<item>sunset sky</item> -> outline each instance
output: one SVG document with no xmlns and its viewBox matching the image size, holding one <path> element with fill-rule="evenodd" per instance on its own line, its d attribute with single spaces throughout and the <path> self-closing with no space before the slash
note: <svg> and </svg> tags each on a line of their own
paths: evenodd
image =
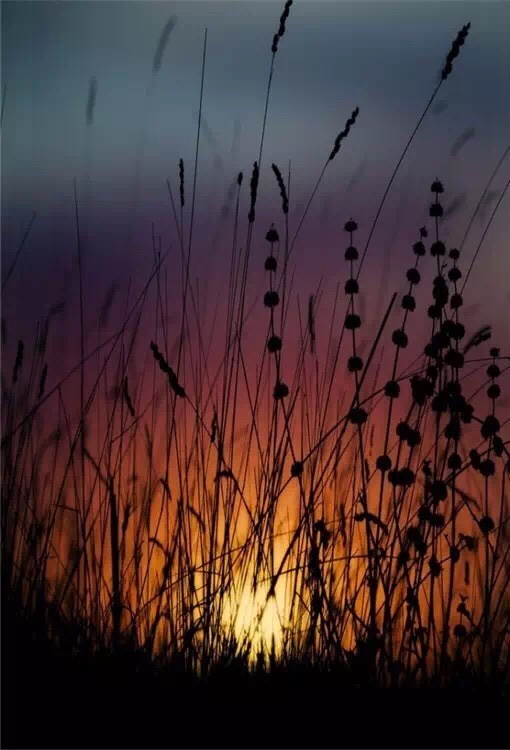
<svg viewBox="0 0 510 750">
<path fill-rule="evenodd" d="M 496 737 L 495 720 L 508 713 L 510 550 L 509 472 L 510 468 L 510 1 L 294 0 L 275 57 L 271 50 L 286 0 L 1 0 L 1 351 L 2 573 L 7 611 L 10 708 L 5 712 L 21 738 L 33 735 L 47 747 L 123 745 L 165 747 L 158 734 L 177 746 L 199 747 L 196 731 L 221 748 L 261 735 L 273 743 L 275 722 L 259 721 L 284 697 L 291 722 L 278 722 L 288 747 L 291 728 L 302 745 L 307 716 L 317 745 L 326 731 L 336 738 L 352 730 L 360 747 L 392 722 L 374 720 L 370 700 L 346 722 L 330 721 L 321 699 L 366 687 L 445 687 L 449 701 L 433 699 L 408 737 L 459 737 L 459 728 Z M 454 690 L 474 696 L 478 721 L 451 709 Z M 228 715 L 242 716 L 232 695 L 247 712 L 244 736 Z M 477 704 L 487 687 L 491 706 L 486 716 Z M 253 222 L 254 168 L 261 168 Z M 451 75 L 440 77 L 456 49 Z M 281 207 L 284 182 L 290 211 Z M 395 179 L 391 175 L 411 141 Z"/>
<path fill-rule="evenodd" d="M 83 239 L 87 315 L 92 321 L 112 279 L 137 282 L 148 273 L 152 256 L 151 225 L 178 260 L 176 235 L 166 187 L 167 177 L 178 195 L 178 159 L 184 158 L 189 222 L 204 31 L 208 33 L 192 269 L 211 295 L 221 290 L 231 243 L 232 210 L 226 220 L 219 219 L 228 191 L 239 170 L 244 172 L 241 245 L 244 241 L 251 167 L 258 154 L 272 38 L 284 3 L 239 0 L 230 2 L 2 2 L 2 84 L 6 89 L 2 141 L 2 253 L 5 272 L 34 210 L 38 216 L 3 303 L 5 317 L 33 322 L 76 287 L 73 181 L 76 177 Z M 352 214 L 360 225 L 359 244 L 364 241 L 389 175 L 435 86 L 446 54 L 461 25 L 471 21 L 471 33 L 399 172 L 376 232 L 362 277 L 369 300 L 385 304 L 392 291 L 401 289 L 418 227 L 428 220 L 429 184 L 438 175 L 446 185 L 445 208 L 456 198 L 460 207 L 443 225 L 450 244 L 458 244 L 488 179 L 508 143 L 510 128 L 510 4 L 503 2 L 308 2 L 296 0 L 278 51 L 268 115 L 254 245 L 254 275 L 261 280 L 267 226 L 273 221 L 282 230 L 280 200 L 270 165 L 274 160 L 286 175 L 291 164 L 291 234 L 335 139 L 355 105 L 361 107 L 358 122 L 329 168 L 295 250 L 296 290 L 308 295 L 322 277 L 329 292 L 345 276 L 343 223 Z M 509 333 L 504 311 L 509 292 L 510 264 L 505 236 L 508 194 L 489 232 L 469 289 L 471 305 L 483 303 L 483 324 L 493 320 L 501 336 Z M 468 263 L 510 171 L 509 157 L 493 183 L 493 201 L 473 227 L 464 255 Z M 176 19 L 158 74 L 152 75 L 152 62 L 161 32 L 171 15 Z M 90 78 L 98 82 L 93 124 L 85 124 Z M 457 139 L 468 131 L 471 136 L 455 155 L 452 150 Z"/>
</svg>

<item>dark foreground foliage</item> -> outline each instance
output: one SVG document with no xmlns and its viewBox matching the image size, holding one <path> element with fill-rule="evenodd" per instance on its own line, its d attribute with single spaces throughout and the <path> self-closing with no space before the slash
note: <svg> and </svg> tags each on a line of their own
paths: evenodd
<svg viewBox="0 0 510 750">
<path fill-rule="evenodd" d="M 411 683 L 401 690 L 377 690 L 362 669 L 329 665 L 327 670 L 296 663 L 268 665 L 262 670 L 248 668 L 245 662 L 235 659 L 213 670 L 207 680 L 201 680 L 180 668 L 178 663 L 157 668 L 140 653 L 129 651 L 91 655 L 83 649 L 73 656 L 68 648 L 53 647 L 33 622 L 23 624 L 3 602 L 2 748 L 171 748 L 290 747 L 429 748 L 506 748 L 510 694 L 494 677 L 488 685 L 481 677 L 457 676 L 446 689 L 436 690 L 433 684 Z"/>
</svg>

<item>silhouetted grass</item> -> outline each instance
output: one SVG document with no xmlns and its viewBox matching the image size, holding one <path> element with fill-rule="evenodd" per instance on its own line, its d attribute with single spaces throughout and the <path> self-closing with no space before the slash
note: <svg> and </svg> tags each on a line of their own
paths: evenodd
<svg viewBox="0 0 510 750">
<path fill-rule="evenodd" d="M 46 357 L 47 324 L 30 349 L 20 340 L 2 388 L 2 617 L 7 679 L 15 702 L 7 732 L 11 746 L 137 746 L 254 746 L 272 743 L 270 725 L 280 746 L 313 744 L 325 737 L 361 736 L 358 746 L 386 746 L 383 709 L 342 692 L 366 687 L 463 688 L 464 707 L 482 707 L 482 690 L 494 691 L 489 721 L 500 720 L 509 685 L 510 547 L 508 419 L 500 403 L 501 384 L 508 379 L 510 352 L 492 346 L 490 326 L 485 321 L 469 336 L 462 321 L 467 281 L 483 243 L 468 266 L 459 250 L 442 242 L 443 184 L 433 180 L 427 227 L 418 227 L 403 277 L 406 293 L 386 299 L 375 329 L 364 334 L 361 269 L 376 225 L 398 169 L 467 36 L 469 24 L 461 29 L 446 59 L 441 78 L 392 173 L 373 222 L 345 216 L 344 277 L 329 308 L 320 287 L 309 296 L 305 311 L 294 301 L 289 259 L 323 176 L 358 118 L 357 107 L 337 137 L 300 220 L 291 215 L 290 180 L 273 164 L 280 199 L 272 225 L 264 230 L 266 290 L 256 302 L 267 314 L 257 357 L 246 340 L 248 286 L 253 246 L 262 231 L 255 218 L 274 59 L 292 3 L 288 1 L 274 37 L 260 148 L 246 189 L 240 172 L 230 196 L 235 202 L 232 236 L 219 363 L 210 354 L 214 341 L 190 273 L 206 55 L 204 38 L 199 116 L 189 218 L 182 158 L 178 164 L 180 216 L 168 181 L 181 264 L 180 327 L 169 326 L 167 259 L 153 236 L 153 263 L 146 282 L 112 334 L 111 317 L 120 288 L 113 282 L 97 314 L 97 343 L 87 351 L 77 194 L 75 198 L 80 287 L 80 362 L 63 377 Z M 412 697 L 420 733 L 391 746 L 423 746 L 447 714 L 449 747 L 467 740 L 439 697 Z M 169 20 L 156 51 L 152 71 L 158 73 L 174 20 Z M 232 735 L 232 714 L 246 717 L 246 737 Z M 347 718 L 331 728 L 335 714 L 325 708 L 342 703 Z M 91 85 L 85 118 L 92 121 L 96 88 Z M 360 254 L 355 239 L 369 227 L 368 240 Z M 284 712 L 312 717 L 305 728 Z M 342 285 L 347 301 L 344 316 L 338 313 Z M 275 715 L 296 733 L 275 729 Z M 1 286 L 5 290 L 24 243 Z M 426 339 L 416 318 L 428 321 Z M 428 305 L 418 290 L 427 283 Z M 195 712 L 197 723 L 184 719 L 185 712 Z"/>
</svg>

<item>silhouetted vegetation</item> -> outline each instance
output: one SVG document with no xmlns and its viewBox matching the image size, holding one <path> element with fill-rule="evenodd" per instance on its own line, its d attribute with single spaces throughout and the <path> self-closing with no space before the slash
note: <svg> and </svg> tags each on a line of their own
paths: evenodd
<svg viewBox="0 0 510 750">
<path fill-rule="evenodd" d="M 171 256 L 154 239 L 152 268 L 135 295 L 131 288 L 120 324 L 112 312 L 123 290 L 113 282 L 94 318 L 96 343 L 91 347 L 82 301 L 79 202 L 76 198 L 77 258 L 80 277 L 79 360 L 70 373 L 54 375 L 59 365 L 46 357 L 50 324 L 65 308 L 55 307 L 31 344 L 16 338 L 16 321 L 2 322 L 2 583 L 4 730 L 8 746 L 76 747 L 334 746 L 348 738 L 362 746 L 430 746 L 436 732 L 449 747 L 477 740 L 466 711 L 475 711 L 495 729 L 508 707 L 510 663 L 510 538 L 508 418 L 500 399 L 510 368 L 508 342 L 494 342 L 487 320 L 468 332 L 462 313 L 470 289 L 466 286 L 501 195 L 470 265 L 460 248 L 446 245 L 441 223 L 465 204 L 463 194 L 443 206 L 448 187 L 431 175 L 428 225 L 418 227 L 402 277 L 405 293 L 388 296 L 375 327 L 368 331 L 361 299 L 364 264 L 379 217 L 400 166 L 425 116 L 447 106 L 434 98 L 447 82 L 471 27 L 465 24 L 454 40 L 436 86 L 395 167 L 374 218 L 346 215 L 339 230 L 339 286 L 329 305 L 318 287 L 303 306 L 293 295 L 292 253 L 326 170 L 349 144 L 349 134 L 363 114 L 356 106 L 332 144 L 325 144 L 325 163 L 301 217 L 294 214 L 289 179 L 276 164 L 265 166 L 263 148 L 274 68 L 292 24 L 292 2 L 286 2 L 273 43 L 259 154 L 245 183 L 240 173 L 232 186 L 231 254 L 217 367 L 198 291 L 190 272 L 197 175 L 181 158 L 176 171 L 180 199 L 176 208 L 171 177 L 167 184 L 179 246 Z M 395 722 L 403 722 L 399 713 L 414 710 L 417 725 L 400 741 L 386 737 L 389 697 L 368 702 L 358 688 L 440 688 L 461 691 L 460 715 L 452 714 L 450 701 L 434 691 L 391 697 Z M 266 287 L 256 302 L 267 327 L 259 332 L 258 355 L 245 333 L 255 309 L 248 304 L 248 283 L 254 262 L 264 269 Z M 275 180 L 274 224 L 262 227 L 257 219 L 261 172 L 272 170 Z M 178 275 L 176 256 L 180 256 L 180 321 L 169 322 L 167 268 Z M 168 20 L 153 56 L 156 75 L 176 20 Z M 93 124 L 97 82 L 91 78 L 85 120 Z M 475 134 L 467 129 L 451 146 L 454 157 Z M 198 161 L 206 46 L 205 38 L 196 155 Z M 4 296 L 25 239 L 1 286 Z M 475 212 L 495 198 L 486 186 Z"/>
</svg>

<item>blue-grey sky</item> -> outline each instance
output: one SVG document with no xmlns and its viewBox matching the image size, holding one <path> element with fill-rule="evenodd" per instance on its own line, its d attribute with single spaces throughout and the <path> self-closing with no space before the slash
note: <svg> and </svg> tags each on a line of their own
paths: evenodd
<svg viewBox="0 0 510 750">
<path fill-rule="evenodd" d="M 73 278 L 74 229 L 73 180 L 77 182 L 90 282 L 101 299 L 114 267 L 135 274 L 151 256 L 151 222 L 166 245 L 177 240 L 166 189 L 167 176 L 178 191 L 177 164 L 182 156 L 186 167 L 187 191 L 191 191 L 204 31 L 208 34 L 196 215 L 195 274 L 220 284 L 224 254 L 231 239 L 231 223 L 218 221 L 229 187 L 240 169 L 245 173 L 244 200 L 247 205 L 251 166 L 258 152 L 272 41 L 284 3 L 262 0 L 54 2 L 2 2 L 2 87 L 6 89 L 2 137 L 2 253 L 5 270 L 34 209 L 37 220 L 12 282 L 13 289 L 26 290 L 38 315 Z M 452 245 L 458 243 L 488 178 L 510 139 L 510 2 L 350 2 L 295 0 L 277 56 L 268 115 L 259 200 L 259 246 L 269 221 L 281 222 L 278 193 L 269 166 L 275 160 L 286 174 L 291 164 L 291 222 L 296 223 L 336 136 L 355 106 L 361 107 L 358 122 L 328 171 L 301 235 L 295 254 L 303 290 L 340 272 L 338 249 L 344 242 L 342 223 L 353 213 L 360 224 L 360 241 L 365 238 L 385 185 L 403 147 L 434 88 L 446 54 L 460 27 L 469 20 L 473 26 L 464 47 L 402 166 L 387 203 L 364 270 L 368 284 L 386 270 L 388 290 L 400 287 L 416 230 L 427 218 L 430 181 L 439 175 L 447 188 L 444 205 L 458 198 L 459 208 L 444 228 Z M 472 294 L 491 301 L 494 315 L 500 319 L 509 288 L 507 196 L 488 235 Z M 162 29 L 172 15 L 176 20 L 157 75 L 152 74 L 152 61 Z M 86 124 L 86 104 L 91 76 L 98 82 L 93 124 Z M 465 252 L 468 260 L 485 226 L 476 220 Z M 493 185 L 495 192 L 507 182 L 510 170 L 510 157 Z M 472 135 L 454 156 L 454 142 L 468 130 Z"/>
</svg>

